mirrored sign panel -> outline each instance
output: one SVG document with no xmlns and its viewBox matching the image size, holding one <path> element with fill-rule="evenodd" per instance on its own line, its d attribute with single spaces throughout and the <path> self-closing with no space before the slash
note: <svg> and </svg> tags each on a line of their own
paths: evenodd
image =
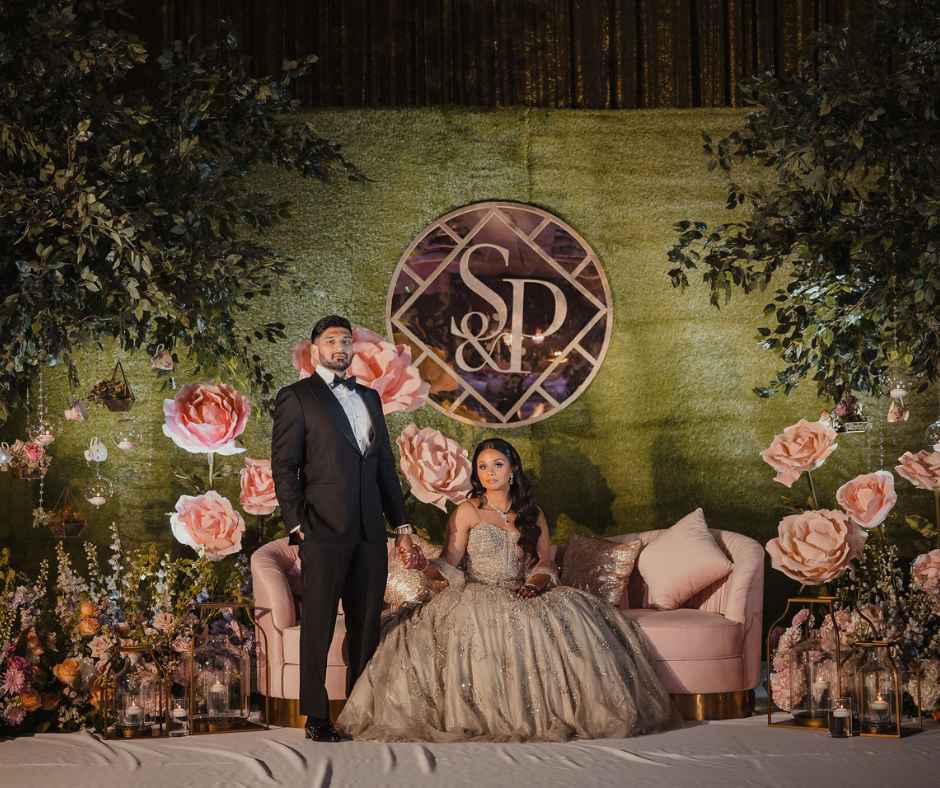
<svg viewBox="0 0 940 788">
<path fill-rule="evenodd" d="M 548 417 L 575 400 L 597 372 L 606 352 L 612 327 L 611 299 L 607 279 L 592 249 L 572 228 L 546 211 L 524 204 L 490 202 L 473 204 L 442 217 L 420 233 L 400 259 L 388 295 L 388 328 L 396 343 L 409 345 L 423 378 L 431 384 L 430 401 L 449 416 L 468 423 L 498 427 L 522 426 Z"/>
</svg>

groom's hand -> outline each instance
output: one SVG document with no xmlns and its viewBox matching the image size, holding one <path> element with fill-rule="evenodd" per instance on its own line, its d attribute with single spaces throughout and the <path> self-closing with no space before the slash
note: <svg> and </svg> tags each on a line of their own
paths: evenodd
<svg viewBox="0 0 940 788">
<path fill-rule="evenodd" d="M 408 534 L 401 534 L 396 537 L 395 546 L 401 564 L 408 569 L 422 569 L 425 562 L 423 554 Z"/>
</svg>

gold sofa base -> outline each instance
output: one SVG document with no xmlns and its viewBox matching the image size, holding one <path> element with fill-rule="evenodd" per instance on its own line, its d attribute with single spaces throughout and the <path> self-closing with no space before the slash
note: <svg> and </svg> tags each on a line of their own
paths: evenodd
<svg viewBox="0 0 940 788">
<path fill-rule="evenodd" d="M 679 694 L 672 694 L 669 696 L 685 721 L 712 721 L 743 718 L 752 716 L 754 712 L 755 699 L 753 690 L 745 690 L 720 693 Z"/>
<path fill-rule="evenodd" d="M 754 694 L 753 690 L 720 693 L 674 694 L 669 696 L 685 721 L 721 720 L 751 717 L 754 712 Z M 299 713 L 299 699 L 268 698 L 270 717 L 267 723 L 275 726 L 302 728 L 307 718 Z M 330 700 L 330 717 L 335 720 L 345 704 L 345 700 Z"/>
<path fill-rule="evenodd" d="M 299 713 L 299 700 L 272 697 L 267 699 L 270 718 L 268 724 L 280 727 L 286 727 L 303 728 L 306 721 L 306 716 Z M 345 700 L 330 700 L 330 715 L 332 720 L 336 719 L 345 704 Z"/>
</svg>

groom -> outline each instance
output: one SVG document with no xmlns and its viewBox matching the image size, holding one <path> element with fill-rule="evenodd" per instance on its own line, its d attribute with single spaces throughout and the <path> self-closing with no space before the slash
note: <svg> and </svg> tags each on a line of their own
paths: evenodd
<svg viewBox="0 0 940 788">
<path fill-rule="evenodd" d="M 380 621 L 387 575 L 386 534 L 383 513 L 397 530 L 396 548 L 410 561 L 416 548 L 410 540 L 411 526 L 406 524 L 404 506 L 380 399 L 375 391 L 359 384 L 346 373 L 353 359 L 351 325 L 344 317 L 326 316 L 314 326 L 311 337 L 319 362 L 314 375 L 281 389 L 276 398 L 272 438 L 272 471 L 278 500 L 293 544 L 299 544 L 303 582 L 300 655 L 300 712 L 306 716 L 306 736 L 320 742 L 339 742 L 343 738 L 331 724 L 325 682 L 327 659 L 340 599 L 346 616 L 348 656 L 347 695 L 378 645 Z"/>
</svg>

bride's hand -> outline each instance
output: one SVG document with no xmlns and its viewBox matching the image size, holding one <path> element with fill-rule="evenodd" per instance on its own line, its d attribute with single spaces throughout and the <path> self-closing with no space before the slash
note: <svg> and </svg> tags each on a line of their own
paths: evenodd
<svg viewBox="0 0 940 788">
<path fill-rule="evenodd" d="M 548 578 L 544 575 L 537 575 L 530 580 L 524 583 L 517 591 L 518 596 L 526 599 L 536 597 L 545 591 L 548 583 Z M 539 579 L 541 579 L 541 582 L 533 582 Z"/>
</svg>

